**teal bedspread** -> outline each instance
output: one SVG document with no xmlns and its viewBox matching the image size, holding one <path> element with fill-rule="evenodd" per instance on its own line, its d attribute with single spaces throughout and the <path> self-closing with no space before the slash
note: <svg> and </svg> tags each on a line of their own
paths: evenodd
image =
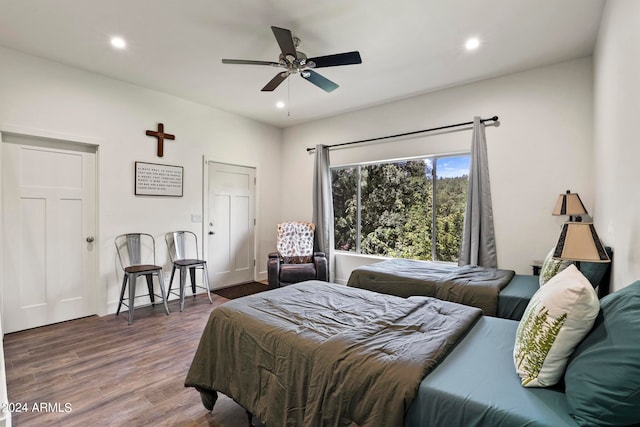
<svg viewBox="0 0 640 427">
<path fill-rule="evenodd" d="M 482 317 L 466 336 L 454 349 L 420 384 L 418 394 L 406 414 L 404 427 L 490 426 L 495 427 L 512 427 L 516 426 L 541 427 L 578 426 L 568 412 L 567 400 L 562 390 L 547 388 L 522 388 L 513 363 L 513 348 L 518 321 L 489 317 Z"/>
<path fill-rule="evenodd" d="M 498 300 L 497 317 L 507 319 L 520 320 L 528 304 L 532 297 L 539 288 L 539 276 L 529 275 L 520 275 L 516 274 L 505 288 L 501 290 L 498 296 Z"/>
</svg>

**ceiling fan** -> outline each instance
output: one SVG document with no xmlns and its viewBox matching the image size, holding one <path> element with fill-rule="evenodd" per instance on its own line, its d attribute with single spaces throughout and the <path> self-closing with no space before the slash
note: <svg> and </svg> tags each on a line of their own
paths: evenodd
<svg viewBox="0 0 640 427">
<path fill-rule="evenodd" d="M 262 88 L 262 91 L 274 91 L 289 75 L 299 73 L 303 78 L 327 92 L 331 92 L 339 87 L 337 84 L 316 72 L 312 69 L 344 65 L 359 64 L 362 62 L 359 52 L 355 51 L 324 56 L 309 58 L 303 52 L 296 50 L 301 40 L 292 35 L 291 31 L 287 29 L 272 26 L 271 28 L 281 50 L 278 62 L 254 60 L 222 59 L 222 63 L 229 64 L 267 65 L 286 69 L 280 72 Z"/>
</svg>

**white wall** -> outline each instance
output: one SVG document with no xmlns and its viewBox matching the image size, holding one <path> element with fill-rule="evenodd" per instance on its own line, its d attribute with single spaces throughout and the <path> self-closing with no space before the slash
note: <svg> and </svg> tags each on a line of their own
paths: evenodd
<svg viewBox="0 0 640 427">
<path fill-rule="evenodd" d="M 282 130 L 171 96 L 0 48 L 0 127 L 20 128 L 99 144 L 99 243 L 100 255 L 99 288 L 108 290 L 108 302 L 116 302 L 118 286 L 111 239 L 119 233 L 141 229 L 160 237 L 166 230 L 185 227 L 201 234 L 200 224 L 190 223 L 190 214 L 202 212 L 201 156 L 214 160 L 258 167 L 258 198 L 257 259 L 260 278 L 265 276 L 267 254 L 274 246 L 275 223 L 290 219 L 311 220 L 313 156 L 304 149 L 319 144 L 331 144 L 392 134 L 471 120 L 473 116 L 500 115 L 501 127 L 487 127 L 499 266 L 528 275 L 531 261 L 542 258 L 556 241 L 562 219 L 550 215 L 557 195 L 567 189 L 579 192 L 588 209 L 598 218 L 599 207 L 594 210 L 593 137 L 593 82 L 591 57 L 576 60 L 418 96 Z M 178 199 L 133 197 L 131 169 L 134 161 L 157 161 L 154 139 L 144 136 L 144 129 L 152 129 L 160 121 L 165 123 L 166 131 L 177 135 L 176 141 L 166 142 L 163 163 L 185 166 L 185 196 Z M 333 164 L 468 150 L 471 133 L 467 131 L 331 152 Z M 605 244 L 613 244 L 611 233 L 601 232 Z M 339 281 L 347 279 L 351 266 L 336 276 Z M 349 260 L 342 265 L 357 265 L 360 261 Z"/>
<path fill-rule="evenodd" d="M 640 145 L 638 137 L 638 113 L 640 109 L 640 39 L 638 31 L 640 27 L 640 3 L 636 0 L 608 0 L 605 7 L 594 58 L 595 149 L 596 167 L 594 172 L 596 193 L 594 220 L 600 237 L 614 248 L 613 277 L 613 289 L 619 289 L 640 279 L 640 198 L 638 187 L 640 180 Z"/>
<path fill-rule="evenodd" d="M 202 224 L 191 222 L 191 214 L 202 214 L 202 184 L 203 156 L 216 161 L 257 167 L 258 180 L 256 208 L 257 219 L 256 251 L 259 279 L 266 278 L 267 253 L 275 248 L 275 227 L 280 217 L 280 155 L 282 131 L 278 128 L 168 95 L 20 53 L 0 47 L 0 130 L 99 144 L 99 205 L 97 246 L 99 250 L 98 310 L 102 314 L 112 310 L 117 302 L 121 276 L 117 276 L 113 239 L 118 234 L 135 231 L 145 231 L 155 236 L 160 262 L 168 266 L 163 234 L 174 229 L 188 229 L 197 233 L 202 244 Z M 184 166 L 184 196 L 179 198 L 133 196 L 133 168 L 134 160 Z M 175 141 L 165 141 L 164 158 L 156 157 L 156 139 L 145 135 L 145 129 L 155 129 L 158 122 L 165 123 L 165 131 L 176 135 Z"/>
<path fill-rule="evenodd" d="M 304 150 L 317 144 L 332 144 L 388 135 L 468 121 L 477 115 L 484 117 L 499 115 L 501 127 L 487 127 L 487 136 L 499 267 L 513 269 L 522 274 L 531 274 L 531 260 L 543 258 L 558 239 L 560 223 L 567 219 L 551 215 L 557 196 L 568 189 L 579 193 L 588 209 L 594 206 L 593 151 L 592 123 L 593 113 L 593 90 L 592 61 L 590 57 L 548 66 L 423 95 L 285 129 L 284 133 L 281 218 L 310 220 L 312 215 L 311 193 L 313 168 L 313 157 Z M 471 131 L 331 152 L 332 164 L 454 151 L 470 149 Z M 336 271 L 336 281 L 346 280 L 350 271 Z M 341 265 L 354 265 L 351 260 Z"/>
</svg>

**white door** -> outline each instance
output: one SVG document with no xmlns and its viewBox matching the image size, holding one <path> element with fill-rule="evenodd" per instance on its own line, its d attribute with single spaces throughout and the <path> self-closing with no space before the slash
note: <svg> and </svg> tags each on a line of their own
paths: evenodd
<svg viewBox="0 0 640 427">
<path fill-rule="evenodd" d="M 238 166 L 212 162 L 208 162 L 208 216 L 205 229 L 207 241 L 207 253 L 211 287 L 218 288 L 253 281 L 255 268 L 254 245 L 255 224 L 254 213 L 255 185 L 255 168 Z"/>
<path fill-rule="evenodd" d="M 5 332 L 12 332 L 91 315 L 97 313 L 94 299 L 95 279 L 95 224 L 96 158 L 95 149 L 55 142 L 34 140 L 19 136 L 5 136 L 2 146 L 3 220 L 3 311 Z"/>
</svg>

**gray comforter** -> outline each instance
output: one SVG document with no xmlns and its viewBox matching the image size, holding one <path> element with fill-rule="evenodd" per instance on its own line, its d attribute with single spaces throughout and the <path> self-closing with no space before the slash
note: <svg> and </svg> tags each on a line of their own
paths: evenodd
<svg viewBox="0 0 640 427">
<path fill-rule="evenodd" d="M 514 275 L 515 271 L 481 267 L 471 265 L 459 267 L 454 265 L 424 261 L 401 259 L 392 259 L 357 268 L 352 272 L 348 281 L 348 286 L 355 287 L 402 297 L 417 296 L 427 296 L 480 308 L 487 315 L 495 316 L 497 312 L 498 294 L 510 282 Z"/>
<path fill-rule="evenodd" d="M 231 301 L 212 311 L 185 381 L 185 386 L 195 387 L 201 392 L 219 391 L 229 396 L 270 426 L 402 426 L 404 415 L 416 393 L 421 380 L 472 325 L 481 313 L 478 309 L 426 297 L 401 298 L 319 281 L 309 281 Z"/>
</svg>

